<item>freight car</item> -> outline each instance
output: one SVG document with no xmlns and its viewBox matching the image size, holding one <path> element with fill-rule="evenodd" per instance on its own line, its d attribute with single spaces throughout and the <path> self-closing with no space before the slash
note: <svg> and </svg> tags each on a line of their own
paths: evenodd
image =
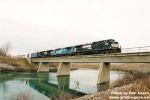
<svg viewBox="0 0 150 100">
<path fill-rule="evenodd" d="M 48 54 L 47 53 L 49 52 L 45 51 L 41 51 L 39 52 L 31 53 L 31 58 L 43 58 L 48 57 Z"/>
<path fill-rule="evenodd" d="M 98 41 L 87 44 L 72 46 L 63 48 L 53 49 L 55 50 L 40 51 L 42 52 L 33 53 L 31 54 L 31 58 L 36 58 L 47 57 L 51 57 L 66 56 L 84 55 L 99 54 L 114 53 L 120 53 L 121 51 L 121 47 L 120 47 L 118 42 L 117 42 L 113 39 L 110 39 L 106 40 Z"/>
</svg>

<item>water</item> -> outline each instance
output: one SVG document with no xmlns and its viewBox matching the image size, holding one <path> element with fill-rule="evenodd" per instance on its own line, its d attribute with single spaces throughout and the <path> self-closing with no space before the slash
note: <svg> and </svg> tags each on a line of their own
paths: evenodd
<svg viewBox="0 0 150 100">
<path fill-rule="evenodd" d="M 98 74 L 98 70 L 88 69 L 78 69 L 80 70 L 75 70 L 71 71 L 70 76 L 58 77 L 56 77 L 56 73 L 55 72 L 45 73 L 0 73 L 0 100 L 15 100 L 22 97 L 26 99 L 30 98 L 30 100 L 46 100 L 62 98 L 63 99 L 72 98 L 77 96 L 81 96 L 87 94 L 93 93 L 99 91 L 99 87 L 101 87 L 102 86 L 97 86 L 96 83 Z M 110 76 L 110 84 L 117 79 L 122 77 L 122 76 L 126 74 L 123 72 L 111 71 Z"/>
</svg>

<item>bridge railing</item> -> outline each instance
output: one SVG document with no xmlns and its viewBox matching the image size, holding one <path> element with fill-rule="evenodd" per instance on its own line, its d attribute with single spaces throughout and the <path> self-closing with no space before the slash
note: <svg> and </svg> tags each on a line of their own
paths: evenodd
<svg viewBox="0 0 150 100">
<path fill-rule="evenodd" d="M 142 46 L 144 47 L 139 47 L 127 48 L 122 48 L 122 53 L 128 53 L 141 52 L 150 52 L 150 46 Z"/>
</svg>

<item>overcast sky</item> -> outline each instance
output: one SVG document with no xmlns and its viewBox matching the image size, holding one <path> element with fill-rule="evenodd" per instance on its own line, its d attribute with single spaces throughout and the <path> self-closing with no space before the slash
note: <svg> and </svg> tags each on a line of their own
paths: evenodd
<svg viewBox="0 0 150 100">
<path fill-rule="evenodd" d="M 120 42 L 121 46 L 125 48 L 127 47 L 146 46 L 150 45 L 150 0 L 0 0 L 0 45 L 8 41 L 12 44 L 13 47 L 10 53 L 15 54 L 22 54 L 37 51 L 51 49 L 68 46 L 102 40 L 111 38 L 116 40 L 116 41 Z"/>
</svg>

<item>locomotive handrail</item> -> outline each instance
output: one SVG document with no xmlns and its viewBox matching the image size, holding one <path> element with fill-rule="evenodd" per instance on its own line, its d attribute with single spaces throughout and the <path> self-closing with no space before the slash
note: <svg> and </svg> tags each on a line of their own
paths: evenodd
<svg viewBox="0 0 150 100">
<path fill-rule="evenodd" d="M 125 49 L 129 49 L 140 48 L 150 47 L 150 46 L 141 46 L 143 47 L 138 47 L 126 48 L 122 48 Z"/>
<path fill-rule="evenodd" d="M 135 52 L 146 52 L 150 51 L 150 46 L 141 46 L 143 47 L 138 47 L 126 48 L 122 48 L 122 53 L 126 53 Z"/>
</svg>

